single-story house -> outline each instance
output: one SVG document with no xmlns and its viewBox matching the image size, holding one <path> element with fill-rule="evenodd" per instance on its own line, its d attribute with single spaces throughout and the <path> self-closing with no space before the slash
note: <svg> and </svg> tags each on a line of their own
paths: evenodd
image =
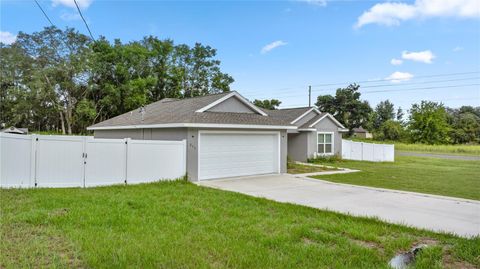
<svg viewBox="0 0 480 269">
<path fill-rule="evenodd" d="M 372 139 L 373 137 L 372 133 L 371 133 L 367 130 L 360 126 L 361 127 L 355 128 L 353 128 L 353 137 L 369 139 Z"/>
<path fill-rule="evenodd" d="M 341 152 L 341 133 L 346 129 L 329 114 L 320 112 L 315 108 L 304 108 L 277 110 L 267 110 L 258 108 L 238 93 L 234 91 L 225 93 L 182 99 L 173 99 L 167 98 L 148 105 L 138 110 L 134 110 L 91 126 L 86 129 L 94 131 L 94 138 L 124 138 L 152 140 L 187 140 L 187 171 L 189 179 L 193 181 L 228 177 L 287 172 L 287 154 L 294 160 L 304 161 L 316 154 L 333 154 Z"/>
</svg>

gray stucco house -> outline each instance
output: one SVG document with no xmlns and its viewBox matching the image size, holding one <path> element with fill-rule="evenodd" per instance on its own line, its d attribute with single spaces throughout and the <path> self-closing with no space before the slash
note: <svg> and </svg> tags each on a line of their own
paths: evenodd
<svg viewBox="0 0 480 269">
<path fill-rule="evenodd" d="M 94 138 L 124 138 L 152 140 L 187 140 L 187 172 L 190 180 L 194 181 L 228 177 L 286 172 L 287 154 L 294 160 L 304 161 L 318 153 L 323 154 L 333 154 L 341 152 L 341 132 L 345 131 L 344 127 L 329 114 L 320 112 L 314 108 L 306 108 L 275 110 L 260 109 L 236 92 L 229 92 L 184 99 L 164 99 L 148 105 L 142 109 L 129 112 L 91 126 L 86 129 L 94 131 Z"/>
</svg>

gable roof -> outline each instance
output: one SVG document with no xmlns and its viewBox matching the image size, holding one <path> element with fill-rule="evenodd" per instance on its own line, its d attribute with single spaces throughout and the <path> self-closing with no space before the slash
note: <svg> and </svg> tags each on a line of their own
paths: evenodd
<svg viewBox="0 0 480 269">
<path fill-rule="evenodd" d="M 313 108 L 309 107 L 302 107 L 298 108 L 285 109 L 273 110 L 263 110 L 271 117 L 280 120 L 286 123 L 292 124 L 293 121 L 310 111 Z"/>
<path fill-rule="evenodd" d="M 325 118 L 330 118 L 336 125 L 342 129 L 346 129 L 338 120 L 329 113 L 324 113 L 326 112 L 322 113 L 316 117 L 313 118 L 298 128 L 301 129 L 305 129 L 314 127 L 315 125 Z"/>
<path fill-rule="evenodd" d="M 269 116 L 263 111 L 257 107 L 242 96 L 235 91 L 234 91 L 229 94 L 222 97 L 194 112 L 204 112 L 216 106 L 226 100 L 230 98 L 236 97 L 241 102 L 250 108 L 254 111 L 263 116 Z"/>
<path fill-rule="evenodd" d="M 228 96 L 241 96 L 235 92 L 227 92 L 225 93 L 215 94 L 178 100 L 161 100 L 150 104 L 144 107 L 143 120 L 139 108 L 88 127 L 87 130 L 114 129 L 153 128 L 172 127 L 193 127 L 197 126 L 210 127 L 206 124 L 229 125 L 233 128 L 257 128 L 261 126 L 266 126 L 266 128 L 295 129 L 295 126 L 273 117 L 263 116 L 262 113 L 266 115 L 268 114 L 251 104 L 256 109 L 263 112 L 259 114 L 253 113 L 216 112 L 206 111 L 212 103 L 217 104 L 219 100 L 226 100 Z"/>
</svg>

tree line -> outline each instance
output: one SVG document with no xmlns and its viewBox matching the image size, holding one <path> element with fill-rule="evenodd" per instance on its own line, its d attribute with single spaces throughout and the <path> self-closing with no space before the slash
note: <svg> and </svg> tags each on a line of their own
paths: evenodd
<svg viewBox="0 0 480 269">
<path fill-rule="evenodd" d="M 347 87 L 337 89 L 335 95 L 319 95 L 315 104 L 320 111 L 330 113 L 349 130 L 349 135 L 353 134 L 353 128 L 362 127 L 372 132 L 376 140 L 383 140 L 400 141 L 414 143 L 437 144 L 453 144 L 480 143 L 480 107 L 464 106 L 457 109 L 446 107 L 441 103 L 428 101 L 422 101 L 417 104 L 413 104 L 409 111 L 409 116 L 405 118 L 405 113 L 401 107 L 395 108 L 394 104 L 388 100 L 382 101 L 373 109 L 366 100 L 361 100 L 360 85 L 352 84 Z M 269 109 L 276 109 L 281 102 L 275 99 L 270 100 L 256 100 L 255 105 Z"/>
<path fill-rule="evenodd" d="M 0 44 L 0 90 L 0 123 L 6 126 L 26 127 L 39 131 L 59 131 L 65 134 L 84 133 L 87 126 L 164 98 L 184 98 L 228 91 L 234 80 L 231 76 L 221 71 L 215 48 L 197 43 L 193 47 L 183 44 L 176 44 L 171 40 L 161 40 L 156 37 L 148 36 L 139 41 L 124 43 L 118 39 L 111 42 L 103 37 L 94 42 L 88 37 L 71 28 L 63 30 L 53 27 L 46 27 L 42 31 L 29 34 L 20 32 L 15 42 L 10 45 Z"/>
</svg>

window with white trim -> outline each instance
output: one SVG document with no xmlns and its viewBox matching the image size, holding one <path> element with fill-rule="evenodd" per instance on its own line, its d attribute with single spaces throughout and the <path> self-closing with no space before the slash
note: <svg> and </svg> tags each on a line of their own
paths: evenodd
<svg viewBox="0 0 480 269">
<path fill-rule="evenodd" d="M 333 154 L 333 133 L 319 133 L 321 132 L 317 133 L 317 153 L 320 154 Z"/>
</svg>

